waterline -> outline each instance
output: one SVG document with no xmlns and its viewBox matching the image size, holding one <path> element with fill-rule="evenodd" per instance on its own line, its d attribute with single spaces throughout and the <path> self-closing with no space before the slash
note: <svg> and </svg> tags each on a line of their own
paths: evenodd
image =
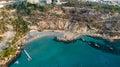
<svg viewBox="0 0 120 67">
<path fill-rule="evenodd" d="M 120 56 L 111 54 L 110 53 L 106 53 L 99 50 L 97 50 L 91 47 L 85 43 L 84 43 L 79 40 L 75 41 L 77 42 L 72 43 L 68 43 L 58 42 L 54 41 L 54 36 L 46 36 L 48 37 L 44 37 L 36 40 L 32 42 L 26 44 L 25 48 L 29 53 L 32 58 L 32 61 L 28 61 L 26 58 L 28 57 L 26 57 L 24 52 L 22 52 L 21 56 L 16 60 L 19 61 L 19 64 L 13 64 L 9 67 L 34 67 L 32 66 L 37 67 L 82 67 L 80 66 L 85 67 L 102 67 L 100 66 L 105 67 L 119 67 L 120 65 Z M 89 40 L 97 42 L 104 43 L 104 41 L 100 40 L 96 40 L 92 38 L 89 38 L 83 37 L 87 40 Z"/>
</svg>

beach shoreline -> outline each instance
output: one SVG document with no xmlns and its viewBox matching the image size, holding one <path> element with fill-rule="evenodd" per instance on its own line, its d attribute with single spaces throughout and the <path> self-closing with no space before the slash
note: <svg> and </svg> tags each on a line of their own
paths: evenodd
<svg viewBox="0 0 120 67">
<path fill-rule="evenodd" d="M 23 48 L 24 48 L 25 44 L 29 43 L 35 40 L 46 36 L 50 36 L 61 37 L 64 39 L 64 36 L 70 37 L 70 39 L 75 36 L 75 38 L 77 38 L 81 36 L 84 36 L 85 34 L 76 33 L 72 33 L 67 31 L 53 30 L 45 30 L 41 32 L 40 32 L 36 30 L 31 30 L 27 35 L 22 38 L 17 42 L 18 44 L 16 45 L 21 45 L 21 49 L 20 49 L 17 51 L 16 52 L 15 56 L 10 57 L 8 61 L 7 59 L 6 63 L 5 61 L 3 65 L 1 62 L 0 67 L 8 67 L 11 62 L 15 60 L 13 59 L 15 59 L 20 55 Z M 87 36 L 99 37 L 105 39 L 107 39 L 103 36 L 98 34 L 94 35 L 89 35 Z M 111 41 L 114 42 L 114 41 L 115 40 Z M 22 39 L 22 44 L 21 42 Z M 119 39 L 119 38 L 118 37 L 118 39 Z M 63 41 L 64 41 L 64 40 L 63 39 Z"/>
</svg>

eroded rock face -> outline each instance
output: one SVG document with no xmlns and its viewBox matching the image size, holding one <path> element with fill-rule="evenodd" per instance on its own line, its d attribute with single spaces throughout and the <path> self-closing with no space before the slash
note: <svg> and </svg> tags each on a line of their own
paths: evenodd
<svg viewBox="0 0 120 67">
<path fill-rule="evenodd" d="M 86 32 L 87 30 L 87 26 L 85 24 L 81 23 L 72 23 L 68 21 L 61 21 L 59 20 L 55 22 L 50 21 L 48 22 L 42 21 L 38 23 L 38 29 L 42 29 L 43 30 L 47 29 L 54 30 L 66 30 L 67 31 L 80 33 L 81 32 Z"/>
<path fill-rule="evenodd" d="M 31 25 L 30 27 L 29 25 L 30 29 L 41 30 L 39 31 L 48 30 L 60 30 L 69 31 L 75 33 L 79 33 L 94 34 L 104 36 L 102 35 L 110 36 L 114 36 L 113 34 L 117 35 L 118 37 L 120 32 L 119 30 L 120 28 L 120 15 L 118 14 L 111 15 L 107 12 L 97 11 L 95 9 L 83 8 L 66 7 L 63 7 L 63 9 L 54 8 L 49 11 L 45 13 L 43 12 L 39 12 L 31 17 L 30 17 L 26 20 L 31 20 Z M 37 21 L 32 21 L 32 20 L 36 20 Z M 35 24 L 36 27 L 34 27 Z M 33 27 L 31 28 L 32 25 Z"/>
</svg>

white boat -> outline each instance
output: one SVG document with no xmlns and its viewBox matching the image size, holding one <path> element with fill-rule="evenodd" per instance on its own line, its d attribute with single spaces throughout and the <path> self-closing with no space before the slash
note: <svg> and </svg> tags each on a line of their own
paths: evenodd
<svg viewBox="0 0 120 67">
<path fill-rule="evenodd" d="M 19 61 L 17 61 L 13 64 L 19 64 Z"/>
</svg>

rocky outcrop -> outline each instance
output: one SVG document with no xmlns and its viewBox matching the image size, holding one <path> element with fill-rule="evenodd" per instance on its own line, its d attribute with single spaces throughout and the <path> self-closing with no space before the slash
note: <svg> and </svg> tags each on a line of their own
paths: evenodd
<svg viewBox="0 0 120 67">
<path fill-rule="evenodd" d="M 33 29 L 36 30 L 42 31 L 45 30 L 61 30 L 68 31 L 74 33 L 86 35 L 95 35 L 111 39 L 111 38 L 115 39 L 119 37 L 120 38 L 119 32 L 120 26 L 120 19 L 119 21 L 120 15 L 118 14 L 112 15 L 109 17 L 107 17 L 111 14 L 107 13 L 103 13 L 102 11 L 97 11 L 94 9 L 87 8 L 83 8 L 67 7 L 63 7 L 63 9 L 56 8 L 52 9 L 49 11 L 45 13 L 37 12 L 39 13 L 31 17 L 28 17 L 27 21 L 31 20 L 31 25 L 29 25 L 29 28 L 33 30 Z M 32 20 L 36 20 L 37 21 L 32 21 Z M 37 19 L 38 18 L 40 19 Z"/>
<path fill-rule="evenodd" d="M 86 32 L 87 30 L 87 26 L 85 24 L 79 23 L 72 23 L 68 21 L 60 21 L 60 19 L 57 23 L 55 22 L 50 21 L 48 22 L 42 21 L 38 23 L 38 27 L 36 28 L 43 30 L 47 29 L 54 30 L 66 30 L 67 31 L 80 33 L 81 32 Z"/>
</svg>

